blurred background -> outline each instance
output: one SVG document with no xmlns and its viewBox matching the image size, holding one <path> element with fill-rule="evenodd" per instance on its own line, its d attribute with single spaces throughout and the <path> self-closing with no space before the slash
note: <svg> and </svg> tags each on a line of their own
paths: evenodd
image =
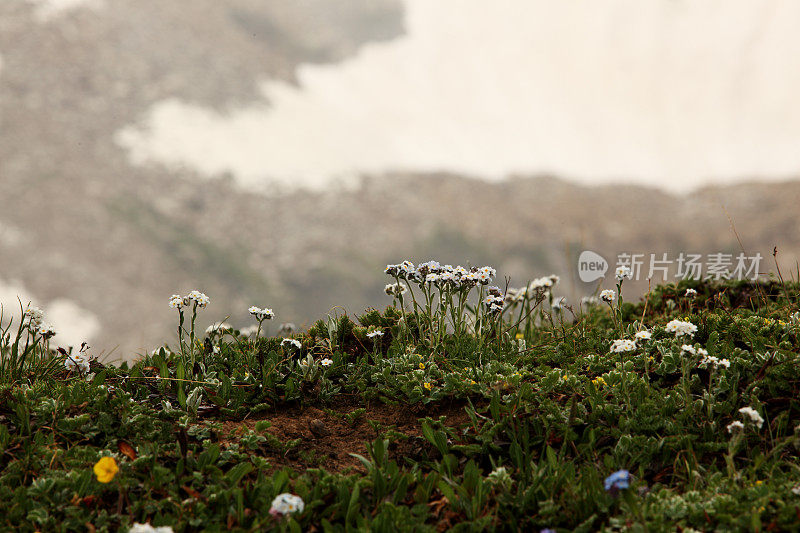
<svg viewBox="0 0 800 533">
<path fill-rule="evenodd" d="M 774 271 L 773 246 L 786 278 L 796 266 L 800 247 L 800 148 L 800 32 L 800 3 L 791 1 L 707 0 L 613 0 L 553 3 L 542 0 L 190 0 L 0 0 L 0 300 L 7 311 L 18 306 L 17 297 L 43 307 L 63 346 L 87 340 L 103 358 L 128 359 L 173 339 L 176 319 L 166 300 L 195 288 L 211 296 L 200 326 L 227 318 L 237 328 L 249 325 L 248 305 L 272 307 L 279 322 L 309 323 L 339 306 L 353 314 L 390 303 L 383 293 L 385 263 L 434 259 L 453 264 L 492 265 L 516 287 L 551 272 L 563 277 L 556 293 L 574 301 L 596 289 L 576 279 L 577 256 L 585 248 L 604 254 L 612 264 L 616 253 L 762 253 L 761 272 Z M 648 287 L 643 279 L 628 290 L 640 293 Z"/>
</svg>

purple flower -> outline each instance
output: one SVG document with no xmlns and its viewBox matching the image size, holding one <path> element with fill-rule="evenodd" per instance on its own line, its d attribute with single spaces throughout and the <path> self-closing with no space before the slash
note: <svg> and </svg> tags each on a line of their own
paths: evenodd
<svg viewBox="0 0 800 533">
<path fill-rule="evenodd" d="M 630 473 L 626 470 L 623 469 L 613 473 L 604 480 L 605 491 L 617 492 L 616 491 L 629 488 L 630 482 Z"/>
</svg>

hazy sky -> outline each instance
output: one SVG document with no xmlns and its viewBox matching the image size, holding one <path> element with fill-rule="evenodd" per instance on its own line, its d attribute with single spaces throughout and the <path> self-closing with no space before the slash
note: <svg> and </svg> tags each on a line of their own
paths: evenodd
<svg viewBox="0 0 800 533">
<path fill-rule="evenodd" d="M 394 41 L 364 46 L 357 55 L 340 64 L 304 65 L 298 71 L 299 87 L 264 81 L 264 101 L 224 114 L 175 100 L 158 102 L 140 122 L 120 132 L 117 138 L 135 161 L 186 165 L 208 175 L 231 170 L 241 184 L 257 186 L 268 178 L 286 184 L 323 186 L 338 177 L 390 169 L 447 170 L 493 179 L 515 172 L 551 172 L 585 182 L 625 179 L 680 190 L 711 181 L 726 181 L 755 176 L 778 178 L 795 175 L 800 167 L 800 107 L 795 102 L 800 90 L 800 33 L 796 32 L 800 2 L 754 2 L 750 0 L 680 1 L 613 0 L 578 2 L 503 0 L 488 4 L 482 0 L 406 0 L 407 35 Z"/>
</svg>

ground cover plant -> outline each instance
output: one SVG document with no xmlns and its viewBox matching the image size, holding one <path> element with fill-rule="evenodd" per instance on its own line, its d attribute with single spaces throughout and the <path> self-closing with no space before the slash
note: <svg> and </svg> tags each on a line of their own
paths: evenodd
<svg viewBox="0 0 800 533">
<path fill-rule="evenodd" d="M 0 530 L 19 531 L 486 531 L 779 531 L 800 529 L 800 435 L 798 403 L 798 288 L 796 282 L 683 282 L 656 287 L 640 303 L 622 299 L 627 270 L 619 269 L 615 286 L 573 305 L 554 295 L 559 278 L 541 277 L 520 288 L 492 286 L 495 269 L 406 262 L 386 267 L 388 307 L 353 316 L 335 312 L 301 332 L 286 324 L 273 336 L 278 310 L 250 307 L 253 323 L 239 329 L 221 321 L 203 331 L 196 328 L 199 315 L 214 310 L 210 298 L 198 291 L 168 299 L 176 314 L 176 337 L 134 363 L 115 367 L 94 360 L 87 345 L 73 351 L 49 346 L 53 333 L 36 307 L 26 307 L 22 322 L 0 317 Z"/>
</svg>

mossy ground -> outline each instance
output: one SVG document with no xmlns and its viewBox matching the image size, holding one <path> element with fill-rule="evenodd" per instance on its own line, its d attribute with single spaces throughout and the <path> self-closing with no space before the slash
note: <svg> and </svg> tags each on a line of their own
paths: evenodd
<svg viewBox="0 0 800 533">
<path fill-rule="evenodd" d="M 544 528 L 567 531 L 800 530 L 799 389 L 800 346 L 798 324 L 789 317 L 799 309 L 797 284 L 685 282 L 656 288 L 645 302 L 622 304 L 616 323 L 605 306 L 585 311 L 517 326 L 510 320 L 480 342 L 473 335 L 448 336 L 435 346 L 412 334 L 416 325 L 407 317 L 408 329 L 397 325 L 403 316 L 394 306 L 356 318 L 332 317 L 295 336 L 303 345 L 299 352 L 271 337 L 254 340 L 229 332 L 198 341 L 195 369 L 179 368 L 180 355 L 166 349 L 120 368 L 93 363 L 91 379 L 62 370 L 33 374 L 0 385 L 0 531 L 124 531 L 133 521 L 172 526 L 175 531 L 343 531 L 347 530 L 406 531 L 537 531 Z M 268 513 L 273 498 L 282 491 L 297 494 L 306 502 L 304 512 L 277 520 Z M 611 340 L 629 338 L 644 327 L 653 334 L 632 353 L 610 354 Z M 731 362 L 729 368 L 708 369 L 680 348 L 687 343 Z M 114 456 L 120 471 L 110 483 L 99 483 L 91 469 L 102 455 Z M 606 492 L 602 480 L 621 468 L 632 472 L 630 489 Z M 676 317 L 698 326 L 694 338 L 677 338 L 662 327 Z M 749 405 L 765 419 L 760 429 L 738 411 Z M 736 419 L 745 423 L 745 432 L 731 434 L 725 428 Z M 382 338 L 366 337 L 375 327 L 386 331 Z M 699 291 L 696 299 L 682 296 L 689 286 Z"/>
</svg>

